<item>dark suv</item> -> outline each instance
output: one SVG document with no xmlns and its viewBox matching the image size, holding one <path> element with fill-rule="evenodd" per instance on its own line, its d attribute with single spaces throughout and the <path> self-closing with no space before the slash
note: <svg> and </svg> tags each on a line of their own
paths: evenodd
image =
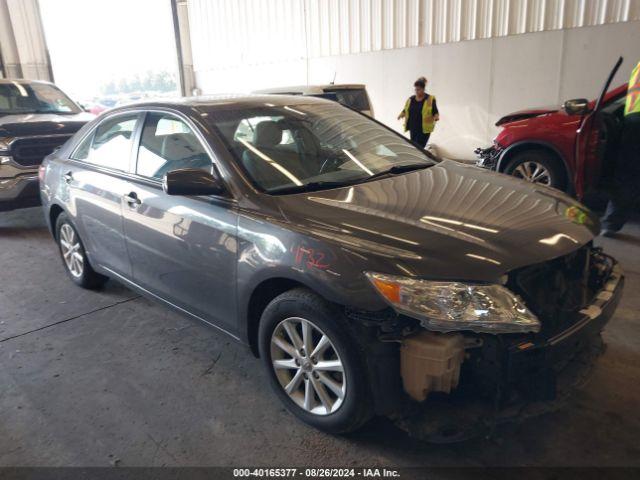
<svg viewBox="0 0 640 480">
<path fill-rule="evenodd" d="M 40 204 L 37 169 L 44 157 L 53 152 L 94 116 L 86 113 L 53 84 L 39 81 L 0 79 L 0 211 L 33 206 Z"/>
<path fill-rule="evenodd" d="M 258 96 L 139 104 L 112 110 L 83 128 L 71 141 L 46 159 L 42 167 L 41 195 L 46 216 L 72 282 L 94 289 L 111 277 L 188 316 L 211 325 L 251 347 L 262 360 L 275 391 L 286 407 L 305 422 L 334 433 L 355 430 L 374 414 L 389 415 L 410 432 L 433 439 L 457 437 L 522 412 L 522 405 L 547 405 L 574 384 L 601 349 L 600 333 L 621 297 L 623 277 L 615 261 L 591 244 L 599 229 L 597 219 L 576 201 L 555 190 L 449 161 L 440 162 L 382 124 L 335 102 L 310 97 Z"/>
</svg>

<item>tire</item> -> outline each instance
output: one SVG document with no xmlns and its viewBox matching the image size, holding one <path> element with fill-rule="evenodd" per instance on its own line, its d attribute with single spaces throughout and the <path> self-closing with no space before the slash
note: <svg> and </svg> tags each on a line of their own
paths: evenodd
<svg viewBox="0 0 640 480">
<path fill-rule="evenodd" d="M 297 287 L 280 295 L 270 302 L 262 314 L 259 331 L 259 346 L 261 359 L 269 377 L 272 388 L 288 410 L 304 422 L 320 430 L 335 434 L 352 432 L 364 425 L 372 416 L 372 401 L 364 363 L 359 348 L 345 327 L 339 323 L 344 317 L 339 310 L 309 290 Z M 292 341 L 288 329 L 295 328 L 300 343 L 304 345 L 303 324 L 307 322 L 307 332 L 311 332 L 312 348 L 320 344 L 323 337 L 329 339 L 329 346 L 312 358 L 305 350 L 303 356 L 298 349 L 295 356 L 272 342 L 272 337 L 288 343 L 287 351 L 291 350 L 296 342 Z M 289 396 L 284 386 L 297 377 L 298 383 Z M 273 362 L 280 362 L 281 368 L 276 369 Z M 342 373 L 336 370 L 338 363 L 342 365 Z M 343 393 L 341 399 L 337 392 Z M 326 393 L 321 395 L 321 389 Z"/>
<path fill-rule="evenodd" d="M 83 288 L 90 289 L 98 289 L 104 285 L 108 278 L 94 271 L 90 264 L 82 242 L 75 227 L 69 218 L 65 213 L 61 213 L 57 219 L 55 227 L 56 237 L 65 271 L 71 280 L 77 285 Z M 67 258 L 74 259 L 68 262 Z M 75 250 L 70 254 L 70 249 Z"/>
<path fill-rule="evenodd" d="M 515 154 L 509 162 L 504 170 L 506 174 L 532 182 L 552 187 L 564 191 L 567 183 L 565 177 L 564 169 L 559 160 L 552 154 L 542 150 L 536 150 L 532 149 L 523 151 Z M 534 180 L 527 178 L 529 175 L 533 176 Z"/>
</svg>

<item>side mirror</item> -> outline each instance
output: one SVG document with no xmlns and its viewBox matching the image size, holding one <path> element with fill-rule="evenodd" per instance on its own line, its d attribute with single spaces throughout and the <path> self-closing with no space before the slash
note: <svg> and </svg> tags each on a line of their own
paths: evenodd
<svg viewBox="0 0 640 480">
<path fill-rule="evenodd" d="M 165 174 L 163 180 L 163 189 L 166 194 L 171 195 L 219 195 L 225 192 L 225 189 L 218 177 L 207 171 L 201 169 L 189 168 L 170 171 Z"/>
<path fill-rule="evenodd" d="M 582 98 L 578 99 L 573 99 L 565 101 L 563 105 L 563 108 L 567 114 L 572 115 L 583 115 L 589 112 L 588 106 L 589 100 Z"/>
</svg>

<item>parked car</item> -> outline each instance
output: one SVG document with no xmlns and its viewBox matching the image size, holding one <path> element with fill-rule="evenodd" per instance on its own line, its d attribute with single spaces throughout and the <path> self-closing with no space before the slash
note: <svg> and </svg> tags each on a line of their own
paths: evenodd
<svg viewBox="0 0 640 480">
<path fill-rule="evenodd" d="M 82 101 L 78 103 L 84 110 L 96 116 L 97 116 L 110 108 L 97 102 L 91 101 Z"/>
<path fill-rule="evenodd" d="M 511 113 L 501 118 L 495 125 L 503 127 L 490 148 L 477 148 L 479 166 L 519 177 L 531 182 L 551 186 L 583 198 L 586 193 L 598 188 L 603 180 L 610 175 L 615 160 L 622 122 L 627 85 L 623 84 L 608 92 L 611 82 L 622 62 L 620 58 L 609 76 L 599 97 L 595 100 L 579 99 L 568 100 L 560 107 L 546 107 L 523 110 Z"/>
<path fill-rule="evenodd" d="M 50 83 L 37 81 L 0 79 L 0 211 L 10 210 L 38 205 L 40 201 L 37 170 L 43 158 L 65 142 L 93 116 L 84 112 L 81 108 L 54 85 Z"/>
<path fill-rule="evenodd" d="M 327 85 L 311 85 L 282 87 L 255 91 L 256 94 L 306 95 L 318 97 L 336 101 L 367 115 L 373 117 L 374 113 L 365 85 L 361 84 L 329 84 Z"/>
<path fill-rule="evenodd" d="M 602 347 L 600 334 L 620 299 L 624 277 L 615 261 L 591 243 L 598 230 L 598 219 L 570 197 L 558 191 L 450 161 L 440 161 L 377 121 L 328 100 L 297 96 L 252 96 L 248 97 L 151 102 L 113 109 L 90 123 L 43 163 L 41 189 L 44 211 L 70 279 L 80 287 L 99 288 L 109 277 L 194 319 L 201 320 L 249 346 L 260 357 L 275 392 L 286 407 L 303 421 L 329 432 L 348 432 L 361 426 L 374 414 L 389 415 L 410 432 L 433 440 L 481 431 L 535 401 L 552 401 L 580 378 Z"/>
</svg>

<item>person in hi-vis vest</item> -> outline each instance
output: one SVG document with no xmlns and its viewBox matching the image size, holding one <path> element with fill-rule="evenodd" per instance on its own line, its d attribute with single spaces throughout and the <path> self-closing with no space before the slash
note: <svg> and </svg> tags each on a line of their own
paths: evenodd
<svg viewBox="0 0 640 480">
<path fill-rule="evenodd" d="M 602 235 L 607 236 L 614 236 L 624 225 L 628 221 L 635 206 L 639 203 L 640 197 L 640 61 L 631 73 L 626 96 L 623 124 L 615 167 L 613 190 L 604 216 L 602 220 Z"/>
<path fill-rule="evenodd" d="M 406 102 L 404 108 L 399 115 L 398 119 L 404 119 L 404 131 L 409 131 L 411 140 L 424 149 L 431 134 L 434 130 L 435 124 L 439 119 L 439 113 L 435 97 L 426 93 L 425 89 L 427 84 L 427 78 L 421 77 L 414 82 L 415 95 L 411 96 Z"/>
</svg>

